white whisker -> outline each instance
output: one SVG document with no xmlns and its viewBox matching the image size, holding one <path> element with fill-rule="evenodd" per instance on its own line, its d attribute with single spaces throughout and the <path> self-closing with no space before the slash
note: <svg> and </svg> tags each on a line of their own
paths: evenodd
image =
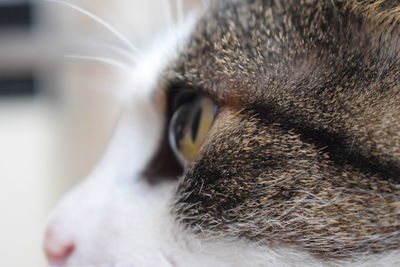
<svg viewBox="0 0 400 267">
<path fill-rule="evenodd" d="M 122 63 L 115 60 L 103 57 L 94 56 L 80 55 L 66 55 L 63 57 L 74 59 L 84 60 L 93 61 L 104 63 L 105 63 L 112 66 L 117 67 L 124 70 L 129 72 L 130 70 L 130 68 Z"/>
<path fill-rule="evenodd" d="M 138 53 L 138 49 L 134 46 L 132 42 L 130 41 L 122 34 L 108 23 L 106 21 L 90 12 L 80 7 L 70 3 L 60 0 L 41 0 L 44 1 L 59 4 L 69 7 L 87 16 L 92 19 L 96 22 L 104 27 L 111 32 L 115 36 L 134 53 Z"/>
<path fill-rule="evenodd" d="M 117 55 L 121 56 L 125 59 L 126 58 L 130 60 L 133 64 L 137 59 L 138 58 L 129 51 L 118 46 L 112 45 L 113 44 L 101 43 L 96 43 L 98 42 L 93 43 L 89 42 L 88 45 L 100 48 L 101 49 L 106 49 L 116 54 Z"/>
</svg>

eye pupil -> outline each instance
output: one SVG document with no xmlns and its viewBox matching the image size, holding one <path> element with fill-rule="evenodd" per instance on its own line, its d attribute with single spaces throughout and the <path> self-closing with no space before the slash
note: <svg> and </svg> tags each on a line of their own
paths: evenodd
<svg viewBox="0 0 400 267">
<path fill-rule="evenodd" d="M 192 138 L 193 142 L 195 142 L 198 134 L 200 122 L 201 117 L 202 113 L 202 109 L 203 108 L 199 107 L 196 112 L 192 123 Z"/>
<path fill-rule="evenodd" d="M 176 110 L 171 120 L 169 132 L 170 136 L 170 141 L 172 146 L 178 148 L 176 149 L 180 149 L 180 140 L 184 139 L 186 137 L 188 130 L 188 124 L 190 111 L 188 105 L 184 105 L 182 106 Z"/>
</svg>

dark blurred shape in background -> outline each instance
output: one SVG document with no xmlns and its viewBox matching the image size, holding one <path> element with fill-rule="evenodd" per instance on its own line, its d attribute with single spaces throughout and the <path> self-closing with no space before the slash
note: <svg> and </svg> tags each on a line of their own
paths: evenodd
<svg viewBox="0 0 400 267">
<path fill-rule="evenodd" d="M 9 34 L 16 31 L 25 32 L 30 32 L 34 27 L 35 22 L 34 5 L 29 1 L 22 1 L 12 0 L 4 1 L 0 1 L 0 35 Z M 36 78 L 33 71 L 29 70 L 27 71 L 22 71 L 20 74 L 19 71 L 14 71 L 10 73 L 0 73 L 0 97 L 29 97 L 33 96 L 37 93 Z"/>
<path fill-rule="evenodd" d="M 13 0 L 15 1 L 0 1 L 0 30 L 11 28 L 15 28 L 17 27 L 25 29 L 30 29 L 34 21 L 33 16 L 34 16 L 33 11 L 33 5 L 29 2 L 25 1 L 21 2 Z"/>
<path fill-rule="evenodd" d="M 31 97 L 37 95 L 37 88 L 34 73 L 26 73 L 24 74 L 14 75 L 10 75 L 5 76 L 0 74 L 0 97 Z"/>
</svg>

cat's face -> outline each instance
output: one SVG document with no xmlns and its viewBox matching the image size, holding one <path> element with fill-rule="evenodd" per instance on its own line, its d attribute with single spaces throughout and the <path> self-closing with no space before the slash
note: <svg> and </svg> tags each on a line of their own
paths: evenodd
<svg viewBox="0 0 400 267">
<path fill-rule="evenodd" d="M 98 166 L 86 181 L 68 195 L 60 205 L 48 230 L 46 247 L 50 258 L 67 266 L 269 266 L 339 264 L 370 264 L 399 265 L 400 231 L 400 95 L 400 50 L 400 7 L 397 1 L 305 1 L 249 0 L 245 1 L 217 1 L 210 9 L 184 29 L 177 39 L 173 37 L 162 43 L 142 58 L 132 71 L 130 87 L 136 91 L 121 120 L 108 150 Z"/>
</svg>

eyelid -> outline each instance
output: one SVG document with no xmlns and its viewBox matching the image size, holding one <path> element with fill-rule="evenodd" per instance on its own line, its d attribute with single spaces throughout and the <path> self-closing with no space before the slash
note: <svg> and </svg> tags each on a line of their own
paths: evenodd
<svg viewBox="0 0 400 267">
<path fill-rule="evenodd" d="M 183 104 L 189 102 L 193 102 L 198 97 L 199 93 L 198 91 L 192 88 L 187 88 L 183 89 L 176 89 L 175 96 L 172 100 L 171 107 L 174 111 L 175 110 Z"/>
<path fill-rule="evenodd" d="M 222 99 L 218 98 L 216 94 L 212 94 L 210 90 L 205 89 L 200 86 L 194 86 L 186 84 L 183 81 L 182 83 L 178 83 L 174 85 L 170 85 L 167 90 L 168 92 L 168 97 L 169 99 L 168 103 L 169 105 L 169 109 L 176 110 L 180 105 L 181 100 L 180 102 L 179 96 L 181 96 L 187 93 L 187 95 L 201 96 L 206 97 L 212 100 L 214 104 L 220 107 L 224 106 Z"/>
</svg>

